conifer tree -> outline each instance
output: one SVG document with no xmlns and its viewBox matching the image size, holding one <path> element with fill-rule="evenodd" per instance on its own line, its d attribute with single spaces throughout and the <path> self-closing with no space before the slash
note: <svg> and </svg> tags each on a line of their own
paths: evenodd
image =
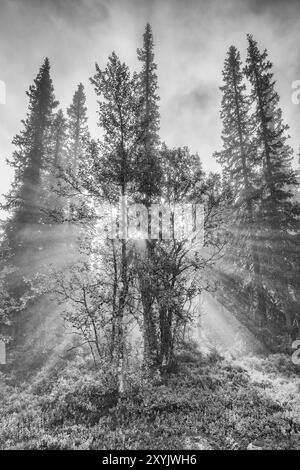
<svg viewBox="0 0 300 470">
<path fill-rule="evenodd" d="M 87 117 L 86 98 L 83 85 L 81 82 L 74 93 L 72 102 L 67 111 L 68 155 L 69 162 L 68 163 L 74 173 L 76 173 L 79 164 L 79 160 L 83 158 L 86 145 L 90 137 L 87 123 L 88 119 Z"/>
<path fill-rule="evenodd" d="M 270 214 L 269 220 L 272 220 L 273 227 L 277 225 L 277 219 L 280 205 L 291 197 L 291 185 L 295 184 L 295 174 L 291 166 L 291 162 L 293 158 L 293 153 L 291 148 L 287 142 L 288 136 L 285 134 L 289 127 L 282 122 L 282 111 L 279 105 L 279 96 L 275 88 L 276 83 L 273 77 L 272 64 L 268 59 L 268 55 L 266 49 L 261 53 L 256 42 L 251 35 L 248 35 L 248 53 L 245 70 L 246 75 L 252 85 L 250 105 L 254 105 L 254 117 L 256 136 L 255 144 L 263 165 L 264 189 L 264 205 Z"/>
<path fill-rule="evenodd" d="M 240 201 L 251 201 L 255 184 L 255 167 L 257 163 L 251 142 L 251 124 L 248 99 L 246 95 L 246 87 L 243 76 L 240 55 L 239 51 L 232 45 L 229 50 L 224 64 L 223 75 L 224 85 L 219 89 L 223 92 L 222 101 L 221 117 L 223 125 L 222 135 L 223 145 L 223 151 L 215 155 L 222 166 L 223 172 L 228 180 L 229 184 L 233 186 L 233 192 Z"/>
<path fill-rule="evenodd" d="M 161 191 L 161 170 L 159 148 L 159 138 L 158 134 L 160 117 L 158 104 L 159 98 L 157 94 L 158 86 L 157 73 L 156 75 L 157 66 L 154 60 L 154 47 L 153 36 L 150 24 L 147 23 L 143 37 L 143 46 L 137 50 L 138 58 L 141 64 L 141 69 L 137 77 L 140 104 L 138 120 L 140 129 L 140 143 L 138 149 L 137 172 L 136 184 L 138 193 L 136 198 L 148 208 L 156 201 Z M 145 257 L 138 257 L 141 263 L 139 280 L 141 299 L 143 307 L 144 329 L 144 349 L 145 363 L 147 367 L 153 365 L 157 362 L 158 348 L 156 334 L 155 315 L 153 310 L 153 306 L 155 299 L 155 287 L 150 284 L 151 277 L 148 271 L 153 262 L 155 242 L 151 240 L 146 240 L 146 250 Z M 149 224 L 148 225 L 149 231 L 148 235 L 150 238 L 151 214 L 151 210 L 149 210 L 148 217 Z"/>
<path fill-rule="evenodd" d="M 147 23 L 143 37 L 143 47 L 137 50 L 138 59 L 141 63 L 141 69 L 137 77 L 138 83 L 138 90 L 140 102 L 139 118 L 140 130 L 140 143 L 138 161 L 138 190 L 142 197 L 143 202 L 148 206 L 152 199 L 160 193 L 160 170 L 158 150 L 159 138 L 158 134 L 160 122 L 159 107 L 158 102 L 160 97 L 157 95 L 158 85 L 158 81 L 156 72 L 157 66 L 154 60 L 154 47 L 153 36 L 150 24 Z"/>
<path fill-rule="evenodd" d="M 66 154 L 67 129 L 67 121 L 62 110 L 60 108 L 54 117 L 52 126 L 53 146 L 53 159 L 52 163 L 54 168 L 56 168 L 59 166 L 63 166 L 65 162 Z"/>
<path fill-rule="evenodd" d="M 262 195 L 259 211 L 261 222 L 260 232 L 261 240 L 259 249 L 264 278 L 264 286 L 268 289 L 273 301 L 279 308 L 284 317 L 287 330 L 291 332 L 294 327 L 295 314 L 291 313 L 289 287 L 294 280 L 295 272 L 293 268 L 296 250 L 293 234 L 299 232 L 299 207 L 292 199 L 292 189 L 296 182 L 295 173 L 291 166 L 293 152 L 287 141 L 288 137 L 286 133 L 288 126 L 283 123 L 282 116 L 282 111 L 279 105 L 279 96 L 275 88 L 275 82 L 272 70 L 272 64 L 269 60 L 267 51 L 260 52 L 257 43 L 252 36 L 248 34 L 248 47 L 245 73 L 252 86 L 250 98 L 250 103 L 254 108 L 253 116 L 255 128 L 255 146 L 262 165 L 261 184 Z"/>
<path fill-rule="evenodd" d="M 6 232 L 10 247 L 14 255 L 22 253 L 30 246 L 30 250 L 35 250 L 39 247 L 34 245 L 31 231 L 37 228 L 42 221 L 43 215 L 41 209 L 44 197 L 43 190 L 43 178 L 45 170 L 48 166 L 51 157 L 50 152 L 51 133 L 53 116 L 53 111 L 58 103 L 55 99 L 53 86 L 50 74 L 50 64 L 48 58 L 46 58 L 33 84 L 27 93 L 29 100 L 29 107 L 26 119 L 22 121 L 24 128 L 13 140 L 15 148 L 10 163 L 15 169 L 15 176 L 11 191 L 6 197 L 5 209 L 11 213 L 6 228 Z"/>
<path fill-rule="evenodd" d="M 62 110 L 60 108 L 57 113 L 54 115 L 51 130 L 51 144 L 50 142 L 51 157 L 48 164 L 48 170 L 45 179 L 45 187 L 48 189 L 45 192 L 45 204 L 44 202 L 45 210 L 45 220 L 50 224 L 59 220 L 62 220 L 63 214 L 67 207 L 67 201 L 59 194 L 61 187 L 60 173 L 66 165 L 67 161 L 67 121 Z"/>
<path fill-rule="evenodd" d="M 259 162 L 253 142 L 253 125 L 250 113 L 250 104 L 246 92 L 246 88 L 239 51 L 232 45 L 229 49 L 224 65 L 223 74 L 224 85 L 220 88 L 222 92 L 222 102 L 221 117 L 223 124 L 222 136 L 223 144 L 223 150 L 214 155 L 222 166 L 224 179 L 230 187 L 233 199 L 232 226 L 230 249 L 232 255 L 231 264 L 239 266 L 241 282 L 246 278 L 251 278 L 255 296 L 258 300 L 250 303 L 255 305 L 256 315 L 259 320 L 265 315 L 264 292 L 263 294 L 260 273 L 260 265 L 257 250 L 256 227 L 256 213 L 257 199 L 259 195 L 258 186 L 258 178 Z"/>
<path fill-rule="evenodd" d="M 73 96 L 72 102 L 67 111 L 67 145 L 66 160 L 64 166 L 69 173 L 71 177 L 76 178 L 80 165 L 84 162 L 86 150 L 90 137 L 87 123 L 88 119 L 87 117 L 86 98 L 83 84 L 80 82 Z M 68 203 L 69 207 L 67 216 L 70 220 L 74 220 L 76 217 L 76 211 L 80 210 L 80 207 L 82 203 L 81 198 L 71 198 Z"/>
</svg>

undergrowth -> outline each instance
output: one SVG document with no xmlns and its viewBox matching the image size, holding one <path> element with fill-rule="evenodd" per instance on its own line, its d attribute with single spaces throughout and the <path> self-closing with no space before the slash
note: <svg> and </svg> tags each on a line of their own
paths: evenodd
<svg viewBox="0 0 300 470">
<path fill-rule="evenodd" d="M 178 353 L 176 370 L 151 382 L 144 382 L 139 375 L 131 374 L 127 391 L 122 397 L 118 397 L 113 378 L 108 369 L 97 371 L 87 366 L 83 358 L 78 357 L 66 367 L 60 362 L 45 370 L 29 381 L 16 385 L 12 376 L 0 374 L 0 449 L 183 449 L 195 438 L 202 436 L 213 449 L 245 449 L 251 442 L 258 442 L 263 448 L 276 449 L 300 449 L 300 417 L 297 408 L 299 392 L 299 370 L 283 354 L 263 359 L 253 357 L 243 364 L 227 361 L 215 353 L 205 358 L 193 350 Z M 279 375 L 286 384 L 293 384 L 288 400 L 278 399 L 267 391 L 273 387 L 272 374 Z M 270 374 L 270 381 L 265 383 L 259 381 L 253 371 Z"/>
</svg>

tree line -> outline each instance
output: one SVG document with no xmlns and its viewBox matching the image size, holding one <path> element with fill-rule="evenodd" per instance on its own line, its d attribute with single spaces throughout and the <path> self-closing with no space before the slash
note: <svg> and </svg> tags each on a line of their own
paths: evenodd
<svg viewBox="0 0 300 470">
<path fill-rule="evenodd" d="M 255 40 L 250 36 L 246 66 L 242 68 L 239 52 L 234 46 L 230 48 L 224 65 L 222 94 L 223 150 L 215 155 L 222 166 L 222 174 L 204 172 L 198 154 L 192 154 L 188 147 L 172 148 L 161 142 L 157 68 L 151 27 L 147 23 L 141 48 L 137 50 L 140 69 L 133 74 L 113 51 L 103 69 L 97 63 L 95 73 L 90 79 L 98 101 L 99 139 L 91 138 L 88 127 L 85 90 L 82 84 L 78 85 L 66 114 L 58 107 L 50 72 L 50 63 L 46 57 L 28 93 L 29 106 L 22 130 L 13 140 L 15 149 L 9 163 L 15 170 L 14 181 L 2 207 L 9 214 L 3 228 L 1 247 L 1 337 L 13 345 L 24 322 L 24 312 L 42 296 L 52 295 L 63 308 L 64 317 L 71 330 L 80 337 L 80 345 L 87 345 L 96 366 L 105 363 L 111 367 L 120 394 L 126 387 L 132 330 L 137 325 L 142 335 L 142 372 L 151 376 L 168 370 L 174 364 L 176 347 L 185 337 L 186 329 L 197 308 L 196 300 L 203 289 L 213 289 L 240 314 L 245 314 L 263 333 L 270 331 L 274 342 L 278 331 L 272 330 L 274 325 L 282 327 L 291 339 L 298 332 L 299 280 L 297 243 L 299 244 L 299 207 L 292 199 L 296 178 L 291 166 L 292 151 L 288 144 L 270 63 L 266 51 L 260 52 Z M 96 235 L 102 217 L 97 208 L 105 203 L 119 205 L 118 220 L 127 219 L 127 203 L 145 205 L 151 227 L 151 206 L 163 203 L 169 205 L 171 222 L 176 204 L 203 204 L 205 208 L 204 223 L 204 245 L 198 248 L 190 239 L 163 239 L 160 232 L 154 240 L 149 236 L 136 241 L 123 236 L 102 239 Z M 247 95 L 245 79 L 251 84 L 251 91 Z"/>
</svg>

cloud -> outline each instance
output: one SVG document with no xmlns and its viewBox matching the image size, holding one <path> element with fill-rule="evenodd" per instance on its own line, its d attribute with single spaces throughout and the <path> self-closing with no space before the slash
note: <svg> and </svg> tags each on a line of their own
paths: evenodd
<svg viewBox="0 0 300 470">
<path fill-rule="evenodd" d="M 86 88 L 89 113 L 89 123 L 94 136 L 100 135 L 96 123 L 96 97 L 88 79 L 94 72 L 95 60 L 103 67 L 110 52 L 114 49 L 133 71 L 139 66 L 136 57 L 136 48 L 140 46 L 145 23 L 150 20 L 153 28 L 161 99 L 161 138 L 171 146 L 186 145 L 199 152 L 206 170 L 218 168 L 210 155 L 221 147 L 219 113 L 221 98 L 219 87 L 222 83 L 222 69 L 226 53 L 230 45 L 234 44 L 239 48 L 244 59 L 247 45 L 245 34 L 251 31 L 258 40 L 261 48 L 268 48 L 273 64 L 285 120 L 291 125 L 292 144 L 296 150 L 299 144 L 300 107 L 291 103 L 291 83 L 300 78 L 300 58 L 297 46 L 300 26 L 300 2 L 292 0 L 245 0 L 121 0 L 1 0 L 0 32 L 1 54 L 0 60 L 1 80 L 5 81 L 7 89 L 7 104 L 0 106 L 1 135 L 0 140 L 0 193 L 6 191 L 11 180 L 11 173 L 4 160 L 12 152 L 11 139 L 21 128 L 20 121 L 26 115 L 27 101 L 25 91 L 32 82 L 45 56 L 49 56 L 52 67 L 51 71 L 57 97 L 64 109 L 68 106 L 78 82 L 83 82 Z"/>
<path fill-rule="evenodd" d="M 293 12 L 300 11 L 300 5 L 298 0 L 284 0 L 286 1 L 278 0 L 248 0 L 245 4 L 248 11 L 251 11 L 256 14 L 262 14 L 260 13 L 270 12 L 272 15 L 280 13 L 282 15 L 283 19 L 286 18 L 286 13 L 288 10 Z"/>
</svg>

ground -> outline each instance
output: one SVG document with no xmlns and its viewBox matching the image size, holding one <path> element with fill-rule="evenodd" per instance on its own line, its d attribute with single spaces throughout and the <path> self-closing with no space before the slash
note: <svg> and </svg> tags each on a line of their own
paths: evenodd
<svg viewBox="0 0 300 470">
<path fill-rule="evenodd" d="M 197 307 L 201 314 L 188 333 L 186 341 L 177 352 L 175 367 L 165 375 L 158 375 L 151 382 L 140 375 L 137 365 L 139 359 L 136 348 L 132 349 L 132 361 L 127 373 L 127 389 L 122 397 L 117 396 L 113 372 L 107 364 L 95 369 L 86 349 L 71 349 L 65 334 L 58 335 L 56 317 L 49 317 L 47 329 L 47 342 L 43 342 L 42 354 L 35 341 L 22 353 L 19 367 L 0 373 L 0 449 L 233 449 L 300 449 L 300 365 L 293 364 L 291 356 L 281 354 L 269 354 L 248 330 L 209 294 L 204 294 Z M 60 341 L 60 346 L 53 349 L 53 343 Z M 43 337 L 37 328 L 36 333 L 37 338 Z"/>
<path fill-rule="evenodd" d="M 132 371 L 127 392 L 119 400 L 113 389 L 110 375 L 101 371 L 94 371 L 91 365 L 87 368 L 86 358 L 78 356 L 69 359 L 68 367 L 59 359 L 46 369 L 19 385 L 13 382 L 13 376 L 5 378 L 1 375 L 0 449 L 208 449 L 246 449 L 253 446 L 269 449 L 300 449 L 300 405 L 299 401 L 300 381 L 299 366 L 294 365 L 289 357 L 282 355 L 263 357 L 244 356 L 238 359 L 223 359 L 216 351 L 205 356 L 191 346 L 185 346 L 178 354 L 176 368 L 167 376 L 157 377 L 152 385 L 142 381 Z"/>
</svg>

